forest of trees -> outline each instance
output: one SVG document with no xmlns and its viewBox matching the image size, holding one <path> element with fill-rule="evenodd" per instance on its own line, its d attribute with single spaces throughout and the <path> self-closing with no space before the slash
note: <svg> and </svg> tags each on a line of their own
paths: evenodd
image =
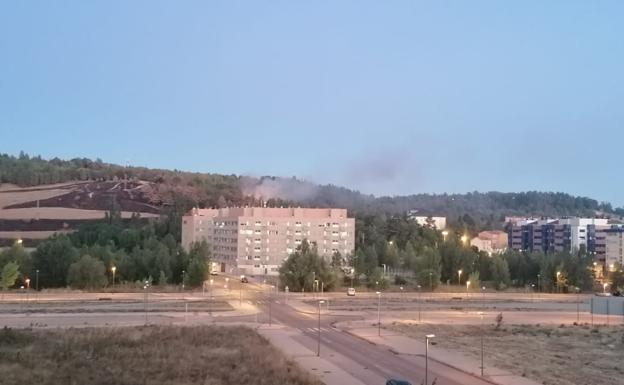
<svg viewBox="0 0 624 385">
<path fill-rule="evenodd" d="M 81 289 L 92 289 L 101 288 L 112 283 L 111 267 L 116 267 L 116 283 L 131 284 L 148 280 L 157 285 L 180 284 L 184 278 L 185 285 L 193 287 L 201 285 L 205 278 L 210 257 L 210 248 L 205 242 L 194 244 L 188 253 L 183 249 L 165 221 L 159 221 L 125 226 L 116 221 L 103 221 L 82 226 L 77 232 L 70 235 L 58 235 L 45 240 L 31 253 L 26 252 L 21 244 L 16 244 L 0 253 L 0 269 L 13 263 L 17 265 L 19 272 L 12 284 L 23 285 L 26 278 L 30 278 L 33 286 L 38 272 L 38 288 L 71 287 Z"/>
<path fill-rule="evenodd" d="M 472 231 L 501 228 L 505 216 L 517 215 L 540 216 L 595 216 L 597 212 L 609 215 L 624 216 L 624 208 L 613 209 L 609 203 L 601 203 L 593 199 L 555 192 L 538 192 L 534 191 L 515 193 L 487 192 L 483 193 L 475 192 L 463 194 L 421 194 L 393 197 L 376 197 L 334 185 L 319 185 L 294 178 L 265 177 L 257 178 L 242 176 L 184 172 L 176 170 L 163 170 L 108 164 L 98 159 L 94 161 L 86 158 L 78 158 L 66 161 L 58 159 L 45 160 L 38 156 L 34 157 L 22 153 L 17 157 L 0 153 L 0 183 L 10 183 L 22 186 L 29 186 L 70 181 L 93 180 L 110 180 L 116 178 L 133 178 L 169 186 L 176 192 L 176 199 L 184 204 L 185 209 L 192 207 L 216 207 L 266 204 L 270 206 L 339 207 L 350 209 L 350 213 L 358 217 L 392 215 L 403 215 L 409 210 L 416 209 L 427 215 L 446 216 L 451 226 Z"/>
<path fill-rule="evenodd" d="M 432 290 L 441 284 L 465 285 L 469 280 L 473 290 L 479 290 L 481 285 L 498 290 L 513 287 L 552 292 L 573 292 L 578 288 L 582 290 L 597 289 L 593 269 L 593 258 L 582 250 L 574 254 L 564 252 L 550 254 L 509 251 L 505 253 L 492 255 L 474 249 L 461 241 L 463 233 L 450 231 L 445 237 L 438 230 L 417 224 L 405 218 L 393 218 L 385 219 L 374 215 L 358 221 L 356 240 L 357 245 L 355 254 L 344 258 L 333 258 L 331 262 L 321 258 L 313 245 L 303 244 L 285 263 L 280 270 L 281 280 L 293 290 L 312 289 L 313 276 L 311 272 L 328 287 L 350 285 L 351 278 L 356 285 L 366 285 L 371 288 L 384 288 L 391 284 L 401 284 L 413 288 L 419 286 L 424 290 Z M 624 276 L 618 266 L 607 278 L 613 291 L 624 289 Z M 383 266 L 394 273 L 384 275 Z M 352 266 L 355 272 L 349 272 Z M 458 270 L 463 272 L 460 278 Z"/>
</svg>

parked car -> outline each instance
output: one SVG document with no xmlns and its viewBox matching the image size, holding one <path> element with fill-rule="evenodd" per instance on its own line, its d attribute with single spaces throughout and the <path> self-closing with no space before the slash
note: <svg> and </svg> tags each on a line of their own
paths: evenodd
<svg viewBox="0 0 624 385">
<path fill-rule="evenodd" d="M 394 379 L 389 379 L 386 383 L 386 385 L 410 385 L 412 384 L 407 381 Z"/>
<path fill-rule="evenodd" d="M 247 283 L 249 282 L 246 276 L 241 276 L 241 283 Z"/>
<path fill-rule="evenodd" d="M 347 295 L 350 296 L 355 296 L 356 292 L 354 288 L 348 288 L 347 291 Z"/>
</svg>

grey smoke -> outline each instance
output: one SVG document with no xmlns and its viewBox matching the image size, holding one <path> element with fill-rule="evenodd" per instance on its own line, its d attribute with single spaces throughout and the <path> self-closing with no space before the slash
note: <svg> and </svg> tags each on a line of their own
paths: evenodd
<svg viewBox="0 0 624 385">
<path fill-rule="evenodd" d="M 257 178 L 247 177 L 243 179 L 242 188 L 244 195 L 253 196 L 257 199 L 262 199 L 266 200 L 274 198 L 278 198 L 296 201 L 305 201 L 314 198 L 318 192 L 318 186 L 312 183 L 293 178 L 267 177 Z"/>
</svg>

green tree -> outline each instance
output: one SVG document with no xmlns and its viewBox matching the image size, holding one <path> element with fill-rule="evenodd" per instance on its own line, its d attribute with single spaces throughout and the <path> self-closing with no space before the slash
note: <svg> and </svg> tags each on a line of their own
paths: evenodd
<svg viewBox="0 0 624 385">
<path fill-rule="evenodd" d="M 192 287 L 197 287 L 203 285 L 208 273 L 208 266 L 211 255 L 209 245 L 204 241 L 200 242 L 196 242 L 191 245 L 188 264 L 186 270 L 187 271 L 185 284 L 187 284 Z"/>
<path fill-rule="evenodd" d="M 70 265 L 76 261 L 78 257 L 78 252 L 68 237 L 63 235 L 54 236 L 40 244 L 32 254 L 33 264 L 33 268 L 40 270 L 40 287 L 63 287 L 67 286 L 67 276 Z"/>
<path fill-rule="evenodd" d="M 68 273 L 68 282 L 72 288 L 83 289 L 95 289 L 103 287 L 107 283 L 106 269 L 102 261 L 88 255 L 83 255 L 78 261 L 70 265 Z"/>
<path fill-rule="evenodd" d="M 0 286 L 5 290 L 13 286 L 19 275 L 19 267 L 17 263 L 13 262 L 8 262 L 10 263 L 5 264 L 2 270 L 0 278 Z"/>
<path fill-rule="evenodd" d="M 501 290 L 505 288 L 509 285 L 510 280 L 509 267 L 506 260 L 500 255 L 492 256 L 492 279 L 495 284 L 497 290 Z"/>
<path fill-rule="evenodd" d="M 336 277 L 326 260 L 319 255 L 315 246 L 311 246 L 305 239 L 282 265 L 279 270 L 280 281 L 282 285 L 288 286 L 290 291 L 300 291 L 304 289 L 308 291 L 312 291 L 315 278 L 324 284 L 325 289 L 330 289 L 336 285 Z"/>
<path fill-rule="evenodd" d="M 470 283 L 470 288 L 474 290 L 480 290 L 481 286 L 480 275 L 479 271 L 475 271 L 471 273 L 470 272 L 468 279 Z"/>
</svg>

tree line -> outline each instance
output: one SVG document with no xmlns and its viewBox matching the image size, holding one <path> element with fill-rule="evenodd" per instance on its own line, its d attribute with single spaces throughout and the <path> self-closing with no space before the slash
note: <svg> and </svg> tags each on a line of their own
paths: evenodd
<svg viewBox="0 0 624 385">
<path fill-rule="evenodd" d="M 525 288 L 538 291 L 569 292 L 595 289 L 596 280 L 592 257 L 582 249 L 575 253 L 565 252 L 545 254 L 541 252 L 528 253 L 509 250 L 501 254 L 490 255 L 470 247 L 467 241 L 461 240 L 464 233 L 450 230 L 444 233 L 432 227 L 422 226 L 406 218 L 387 218 L 372 216 L 356 221 L 356 252 L 352 255 L 343 257 L 338 255 L 328 262 L 319 256 L 313 244 L 304 243 L 284 264 L 280 270 L 281 281 L 291 289 L 312 289 L 314 276 L 324 280 L 326 287 L 352 285 L 366 285 L 371 288 L 383 288 L 391 284 L 409 285 L 431 291 L 441 284 L 465 285 L 470 280 L 470 289 L 478 290 L 482 285 L 499 290 L 510 287 Z M 613 291 L 624 289 L 624 277 L 618 266 L 606 279 L 611 283 Z"/>
<path fill-rule="evenodd" d="M 116 221 L 103 221 L 82 226 L 78 231 L 69 235 L 56 235 L 44 241 L 31 253 L 26 252 L 21 244 L 16 244 L 0 253 L 0 266 L 2 273 L 2 285 L 5 289 L 17 285 L 24 285 L 28 278 L 31 287 L 46 288 L 69 287 L 81 289 L 96 289 L 112 284 L 112 268 L 115 267 L 115 282 L 126 284 L 148 281 L 160 285 L 184 283 L 189 286 L 198 286 L 202 284 L 206 276 L 211 253 L 210 248 L 205 242 L 193 244 L 189 252 L 185 251 L 168 228 L 165 220 L 127 227 Z"/>
</svg>

